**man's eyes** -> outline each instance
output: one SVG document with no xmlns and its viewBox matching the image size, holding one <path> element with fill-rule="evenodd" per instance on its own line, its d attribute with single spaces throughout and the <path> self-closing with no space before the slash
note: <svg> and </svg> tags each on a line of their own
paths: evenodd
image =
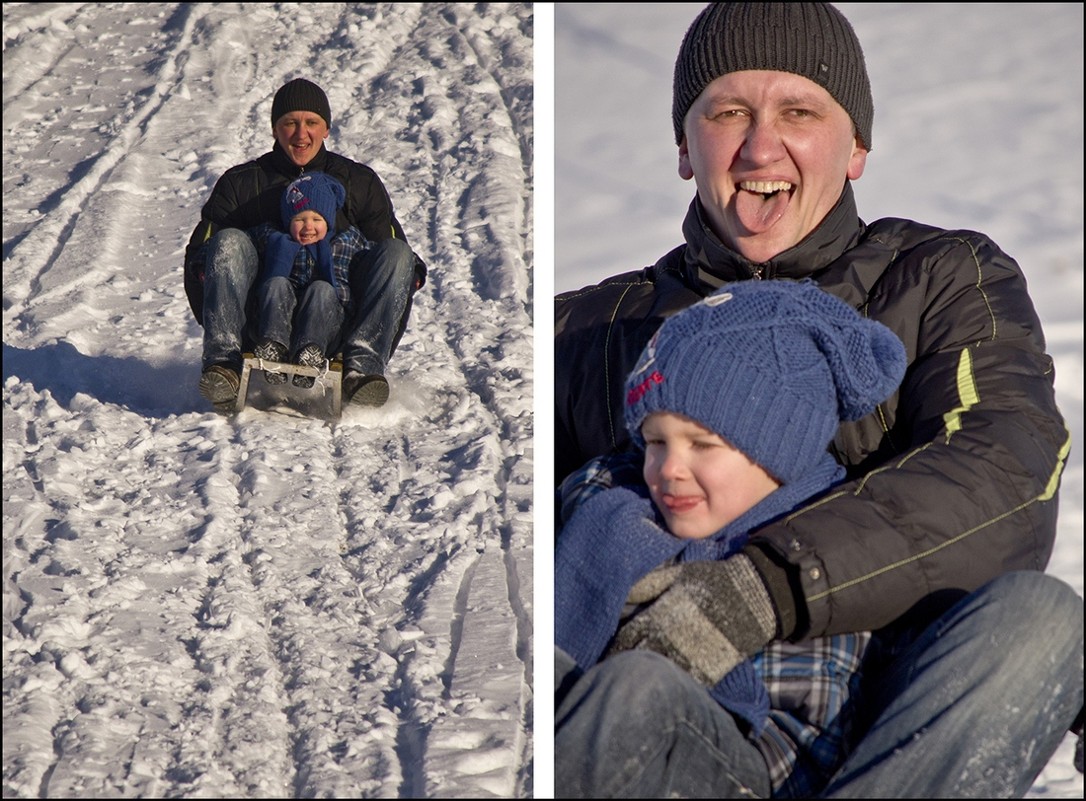
<svg viewBox="0 0 1086 801">
<path fill-rule="evenodd" d="M 726 120 L 749 116 L 749 112 L 745 109 L 739 108 L 729 108 L 727 109 L 719 109 L 710 113 L 710 119 Z M 815 111 L 807 108 L 791 108 L 784 111 L 784 115 L 796 119 L 804 119 L 818 116 Z"/>
</svg>

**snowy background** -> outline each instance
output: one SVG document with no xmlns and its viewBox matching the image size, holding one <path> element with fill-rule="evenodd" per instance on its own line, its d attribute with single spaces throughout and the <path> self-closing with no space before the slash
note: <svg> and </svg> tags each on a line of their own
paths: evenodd
<svg viewBox="0 0 1086 801">
<path fill-rule="evenodd" d="M 883 216 L 909 217 L 929 224 L 985 231 L 1019 262 L 1025 272 L 1055 361 L 1059 404 L 1073 433 L 1073 450 L 1063 478 L 1058 543 L 1049 570 L 1083 593 L 1083 6 L 1079 4 L 844 4 L 839 6 L 853 24 L 864 48 L 875 99 L 873 146 L 865 174 L 855 185 L 860 215 L 869 221 Z M 681 223 L 695 188 L 679 178 L 670 116 L 672 70 L 682 36 L 704 4 L 560 4 L 555 13 L 555 290 L 573 290 L 617 272 L 640 269 L 681 242 Z M 1071 765 L 1072 741 L 1069 737 L 1031 792 L 1036 797 L 1083 798 L 1083 779 Z"/>
<path fill-rule="evenodd" d="M 533 19 L 524 4 L 4 4 L 3 9 L 3 543 L 3 796 L 16 797 L 524 797 L 532 794 L 533 440 L 532 254 Z M 390 370 L 391 400 L 379 410 L 348 408 L 336 425 L 294 413 L 248 409 L 233 419 L 214 415 L 196 391 L 202 338 L 182 291 L 182 250 L 220 173 L 269 150 L 271 97 L 283 82 L 303 75 L 326 89 L 334 116 L 329 148 L 373 166 L 387 185 L 410 241 L 431 270 Z"/>
</svg>

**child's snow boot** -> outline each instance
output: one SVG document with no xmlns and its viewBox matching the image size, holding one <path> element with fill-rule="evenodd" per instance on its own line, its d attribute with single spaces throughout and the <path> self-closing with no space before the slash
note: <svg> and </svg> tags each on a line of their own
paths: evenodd
<svg viewBox="0 0 1086 801">
<path fill-rule="evenodd" d="M 324 365 L 326 361 L 322 350 L 316 344 L 310 344 L 303 347 L 299 352 L 296 359 L 297 364 L 308 367 L 318 368 Z M 298 387 L 305 388 L 311 388 L 314 384 L 315 379 L 311 376 L 295 375 L 293 378 L 293 384 Z"/>
<path fill-rule="evenodd" d="M 283 362 L 287 354 L 287 347 L 273 340 L 267 340 L 255 348 L 253 353 L 254 357 L 262 361 L 273 362 Z M 281 384 L 286 382 L 287 375 L 276 370 L 270 370 L 264 369 L 264 376 L 267 384 Z"/>
</svg>

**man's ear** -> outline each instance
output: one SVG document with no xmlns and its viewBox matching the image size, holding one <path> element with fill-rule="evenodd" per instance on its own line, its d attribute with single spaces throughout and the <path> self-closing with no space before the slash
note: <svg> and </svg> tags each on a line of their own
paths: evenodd
<svg viewBox="0 0 1086 801">
<path fill-rule="evenodd" d="M 690 163 L 688 146 L 685 134 L 678 147 L 678 153 L 679 157 L 678 166 L 678 174 L 684 180 L 689 180 L 693 178 L 694 173 Z"/>
<path fill-rule="evenodd" d="M 848 179 L 852 181 L 858 180 L 862 175 L 864 171 L 868 152 L 864 147 L 858 136 L 855 140 L 852 154 L 848 165 L 847 174 Z"/>
</svg>

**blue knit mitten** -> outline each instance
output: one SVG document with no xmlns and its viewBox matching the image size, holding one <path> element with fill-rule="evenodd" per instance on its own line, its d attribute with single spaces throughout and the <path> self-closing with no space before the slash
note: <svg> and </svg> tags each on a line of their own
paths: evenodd
<svg viewBox="0 0 1086 801">
<path fill-rule="evenodd" d="M 555 553 L 555 641 L 583 670 L 595 664 L 615 632 L 628 592 L 639 579 L 680 551 L 684 543 L 659 527 L 650 501 L 625 488 L 616 488 L 594 495 L 579 508 L 559 536 Z"/>
<path fill-rule="evenodd" d="M 296 242 L 286 233 L 278 231 L 273 231 L 268 235 L 265 252 L 264 263 L 264 278 L 279 277 L 291 277 L 295 260 L 302 246 Z"/>
</svg>

